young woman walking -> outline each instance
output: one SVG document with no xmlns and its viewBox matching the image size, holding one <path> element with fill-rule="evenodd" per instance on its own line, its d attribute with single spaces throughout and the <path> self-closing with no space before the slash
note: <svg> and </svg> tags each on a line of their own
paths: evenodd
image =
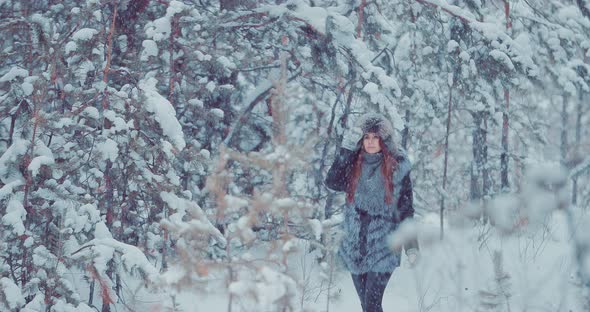
<svg viewBox="0 0 590 312">
<path fill-rule="evenodd" d="M 332 190 L 346 192 L 346 204 L 344 208 L 343 237 L 339 251 L 339 255 L 347 269 L 351 272 L 352 278 L 364 312 L 382 312 L 382 300 L 385 289 L 394 269 L 400 265 L 401 250 L 393 251 L 388 248 L 387 238 L 403 220 L 414 217 L 412 183 L 410 177 L 411 164 L 404 152 L 393 144 L 393 128 L 388 120 L 381 115 L 371 113 L 360 117 L 359 126 L 362 133 L 357 135 L 348 132 L 343 141 L 343 145 L 328 173 L 325 183 Z M 415 240 L 404 245 L 409 260 L 412 264 L 416 260 L 418 244 Z"/>
</svg>

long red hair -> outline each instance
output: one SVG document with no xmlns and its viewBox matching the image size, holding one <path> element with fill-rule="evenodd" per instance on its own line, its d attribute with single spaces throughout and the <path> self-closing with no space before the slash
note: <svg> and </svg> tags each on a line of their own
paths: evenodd
<svg viewBox="0 0 590 312">
<path fill-rule="evenodd" d="M 381 172 L 384 178 L 385 184 L 385 195 L 384 202 L 391 205 L 393 201 L 393 190 L 394 186 L 393 179 L 393 173 L 396 168 L 398 163 L 394 156 L 387 148 L 387 147 L 379 136 L 379 144 L 381 148 L 381 152 L 383 155 L 383 162 L 381 166 Z M 346 199 L 348 203 L 354 202 L 354 196 L 361 172 L 363 159 L 363 147 L 361 147 L 357 154 L 356 160 L 353 166 L 349 182 Z"/>
</svg>

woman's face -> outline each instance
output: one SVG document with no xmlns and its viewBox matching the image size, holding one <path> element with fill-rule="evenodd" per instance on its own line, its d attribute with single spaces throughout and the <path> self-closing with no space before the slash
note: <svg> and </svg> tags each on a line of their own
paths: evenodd
<svg viewBox="0 0 590 312">
<path fill-rule="evenodd" d="M 381 151 L 380 142 L 380 138 L 377 134 L 373 133 L 365 133 L 363 137 L 363 145 L 364 151 L 370 154 L 372 154 L 377 153 Z"/>
</svg>

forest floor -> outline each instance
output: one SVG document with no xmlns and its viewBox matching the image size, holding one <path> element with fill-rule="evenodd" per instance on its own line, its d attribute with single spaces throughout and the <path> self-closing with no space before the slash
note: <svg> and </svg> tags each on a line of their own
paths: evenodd
<svg viewBox="0 0 590 312">
<path fill-rule="evenodd" d="M 419 262 L 410 268 L 403 256 L 401 266 L 395 270 L 387 286 L 383 301 L 384 311 L 407 312 L 469 312 L 486 310 L 501 311 L 582 311 L 583 288 L 577 283 L 570 236 L 563 213 L 556 211 L 545 226 L 528 228 L 509 236 L 502 235 L 489 226 L 449 226 L 443 240 L 430 241 L 422 239 Z M 291 275 L 298 279 L 297 311 L 333 312 L 361 312 L 360 304 L 349 273 L 341 269 L 335 271 L 329 306 L 326 301 L 328 297 L 320 267 L 306 248 L 300 248 L 298 252 L 291 255 Z M 204 291 L 182 290 L 177 294 L 176 301 L 178 310 L 190 312 L 210 311 L 253 312 L 276 311 L 272 308 L 265 309 L 255 300 L 234 300 L 229 310 L 229 293 L 222 275 L 208 283 Z M 157 294 L 138 293 L 127 303 L 127 307 L 136 307 L 136 311 L 164 311 L 162 301 Z M 421 223 L 434 232 L 438 231 L 436 214 L 422 218 Z M 269 297 L 280 288 L 280 282 L 273 286 L 271 279 L 270 286 L 249 290 L 260 293 L 270 292 Z M 301 247 L 305 247 L 305 243 L 301 241 Z"/>
</svg>

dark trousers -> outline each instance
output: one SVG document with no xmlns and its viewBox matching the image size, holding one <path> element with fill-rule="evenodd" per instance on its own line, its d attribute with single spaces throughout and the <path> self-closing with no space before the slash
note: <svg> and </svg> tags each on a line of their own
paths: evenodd
<svg viewBox="0 0 590 312">
<path fill-rule="evenodd" d="M 363 312 L 383 312 L 382 304 L 382 300 L 385 289 L 392 273 L 383 273 L 367 272 L 369 273 L 357 274 L 352 274 L 352 279 L 361 303 L 362 309 Z"/>
</svg>

